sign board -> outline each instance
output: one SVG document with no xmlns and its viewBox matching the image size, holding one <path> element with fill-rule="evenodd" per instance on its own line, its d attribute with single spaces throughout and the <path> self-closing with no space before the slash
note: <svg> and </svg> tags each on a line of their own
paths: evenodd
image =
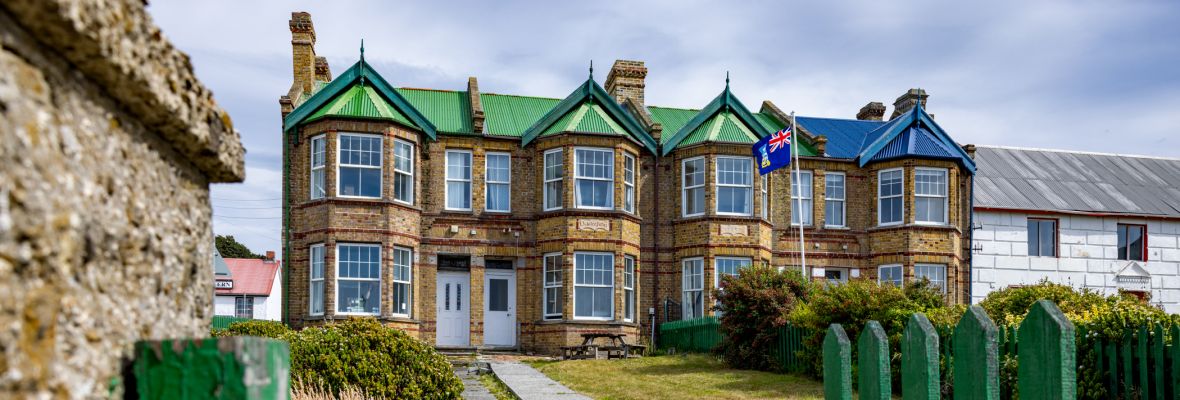
<svg viewBox="0 0 1180 400">
<path fill-rule="evenodd" d="M 232 289 L 233 287 L 233 281 L 231 280 L 216 280 L 215 283 L 215 289 Z"/>
</svg>

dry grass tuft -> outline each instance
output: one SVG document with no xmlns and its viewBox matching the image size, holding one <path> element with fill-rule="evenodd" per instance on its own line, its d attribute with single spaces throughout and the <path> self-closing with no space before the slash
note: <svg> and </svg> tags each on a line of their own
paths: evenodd
<svg viewBox="0 0 1180 400">
<path fill-rule="evenodd" d="M 315 385 L 305 385 L 300 382 L 294 382 L 292 386 L 291 400 L 381 400 L 381 398 L 370 396 L 355 387 L 347 387 L 340 392 L 338 396 L 334 394 L 329 390 Z"/>
</svg>

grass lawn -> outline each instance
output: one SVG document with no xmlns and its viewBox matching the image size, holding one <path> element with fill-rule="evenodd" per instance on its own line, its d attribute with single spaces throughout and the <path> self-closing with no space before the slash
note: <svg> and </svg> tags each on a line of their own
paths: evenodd
<svg viewBox="0 0 1180 400">
<path fill-rule="evenodd" d="M 620 360 L 541 361 L 529 363 L 548 376 L 583 394 L 598 399 L 764 399 L 819 399 L 823 397 L 822 383 L 798 376 L 755 371 L 731 369 L 718 358 L 710 355 L 692 354 L 690 355 L 659 356 Z"/>
</svg>

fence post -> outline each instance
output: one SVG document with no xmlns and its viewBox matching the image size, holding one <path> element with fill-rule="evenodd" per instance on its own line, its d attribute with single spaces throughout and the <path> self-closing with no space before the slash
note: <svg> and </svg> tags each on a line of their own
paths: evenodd
<svg viewBox="0 0 1180 400">
<path fill-rule="evenodd" d="M 850 342 L 844 330 L 840 324 L 831 324 L 826 334 L 823 343 L 823 376 L 825 399 L 851 400 L 851 349 Z"/>
<path fill-rule="evenodd" d="M 999 400 L 999 366 L 997 336 L 997 327 L 979 305 L 972 305 L 963 315 L 954 329 L 952 342 L 954 354 L 953 360 L 954 372 L 953 377 L 954 395 L 955 399 L 978 399 Z"/>
<path fill-rule="evenodd" d="M 1152 352 L 1153 366 L 1152 371 L 1154 392 L 1156 400 L 1162 400 L 1166 398 L 1166 391 L 1167 387 L 1164 383 L 1165 356 L 1164 349 L 1165 349 L 1164 336 L 1165 332 L 1161 324 L 1156 323 L 1154 327 L 1154 334 L 1152 338 Z"/>
<path fill-rule="evenodd" d="M 891 395 L 890 356 L 888 337 L 879 322 L 870 319 L 865 326 L 858 339 L 858 384 L 859 400 L 889 400 Z"/>
<path fill-rule="evenodd" d="M 1054 303 L 1047 300 L 1039 300 L 1032 305 L 1018 332 L 1019 342 L 1018 353 L 1019 361 L 1018 386 L 1020 397 L 1030 399 L 1076 399 L 1076 361 L 1075 328 Z"/>
<path fill-rule="evenodd" d="M 935 329 L 924 314 L 916 313 L 911 316 L 904 329 L 901 345 L 902 359 L 902 369 L 901 374 L 903 399 L 938 399 L 940 395 L 939 380 L 939 339 Z"/>
<path fill-rule="evenodd" d="M 1180 394 L 1180 324 L 1173 324 L 1170 329 L 1171 333 L 1172 343 L 1170 347 L 1171 369 L 1171 376 L 1168 378 L 1170 382 L 1169 386 L 1172 390 L 1173 398 Z"/>
</svg>

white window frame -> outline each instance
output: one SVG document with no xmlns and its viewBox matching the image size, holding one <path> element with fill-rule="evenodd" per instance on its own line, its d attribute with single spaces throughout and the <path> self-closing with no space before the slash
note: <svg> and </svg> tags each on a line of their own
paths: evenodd
<svg viewBox="0 0 1180 400">
<path fill-rule="evenodd" d="M 914 192 L 915 200 L 915 224 L 942 226 L 948 224 L 949 204 L 949 170 L 945 168 L 915 167 L 915 188 Z M 941 196 L 939 195 L 920 194 L 917 189 L 917 175 L 921 172 L 937 172 L 942 174 L 943 180 L 943 186 L 944 192 Z M 943 213 L 941 221 L 926 221 L 920 220 L 917 214 L 917 202 L 918 198 L 942 198 Z M 904 187 L 904 176 L 903 178 L 903 189 Z"/>
<path fill-rule="evenodd" d="M 391 302 L 391 315 L 396 316 L 410 318 L 412 314 L 413 306 L 413 286 L 412 288 L 414 254 L 413 249 L 405 247 L 395 246 L 393 252 L 392 266 L 393 268 L 391 292 L 390 294 Z M 405 285 L 406 305 L 404 313 L 398 312 L 399 305 L 397 303 L 394 294 L 398 292 L 396 289 L 398 285 Z M 398 252 L 404 252 L 408 253 L 407 258 L 408 264 L 403 267 L 406 269 L 405 279 L 398 279 L 398 273 L 397 269 L 402 267 L 398 263 Z"/>
<path fill-rule="evenodd" d="M 840 278 L 833 281 L 837 284 L 842 284 L 847 282 L 849 278 L 850 270 L 849 268 L 837 267 L 827 267 L 823 269 L 825 274 L 824 278 L 826 282 L 828 280 L 827 275 L 828 272 L 840 272 Z"/>
<path fill-rule="evenodd" d="M 903 168 L 891 168 L 878 171 L 877 190 L 877 220 L 878 226 L 893 226 L 903 224 L 905 220 L 905 202 L 904 198 L 905 192 L 905 172 Z M 883 185 L 882 176 L 887 173 L 898 172 L 902 175 L 900 184 L 902 188 L 897 195 L 882 197 L 881 190 Z M 901 198 L 900 220 L 896 221 L 888 222 L 883 222 L 882 199 L 891 199 L 893 198 Z"/>
<path fill-rule="evenodd" d="M 451 182 L 455 182 L 466 183 L 469 195 L 473 193 L 472 187 L 474 158 L 472 150 L 463 150 L 455 149 L 445 151 L 444 160 L 444 209 L 450 211 L 471 211 L 473 203 L 471 196 L 467 199 L 468 207 L 464 208 L 450 207 L 450 193 L 449 188 Z M 450 177 L 449 159 L 452 154 L 465 154 L 469 159 L 467 175 L 467 179 L 457 178 Z"/>
<path fill-rule="evenodd" d="M 636 158 L 625 152 L 623 153 L 624 161 L 623 176 L 624 188 L 623 211 L 630 213 L 635 213 L 636 203 L 635 177 L 636 178 L 635 170 L 637 166 Z"/>
<path fill-rule="evenodd" d="M 414 144 L 409 142 L 398 139 L 394 139 L 394 151 L 393 155 L 394 159 L 393 167 L 394 173 L 394 191 L 393 201 L 413 205 L 415 194 L 414 176 L 415 152 Z M 398 169 L 398 150 L 399 146 L 406 146 L 409 150 L 409 170 Z M 408 199 L 399 199 L 397 195 L 397 183 L 399 178 L 408 179 L 410 182 L 410 188 L 408 194 Z"/>
<path fill-rule="evenodd" d="M 487 152 L 485 156 L 485 211 L 500 213 L 511 213 L 511 195 L 512 165 L 511 154 L 506 152 Z M 494 157 L 499 157 L 504 156 L 508 161 L 507 165 L 508 171 L 508 179 L 505 181 L 493 181 L 490 174 L 491 170 L 490 165 L 490 159 Z M 508 198 L 506 204 L 506 208 L 502 209 L 494 209 L 490 208 L 490 187 L 493 185 L 503 185 L 507 187 Z"/>
<path fill-rule="evenodd" d="M 615 167 L 614 165 L 615 155 L 613 149 L 598 147 L 574 147 L 574 163 L 573 167 L 574 181 L 574 208 L 580 209 L 599 210 L 614 210 Z M 609 154 L 609 158 L 606 165 L 610 170 L 607 178 L 591 177 L 585 177 L 580 175 L 578 166 L 579 162 L 578 151 L 591 151 Z M 582 194 L 578 184 L 578 180 L 586 180 L 610 183 L 609 195 L 607 196 L 608 202 L 606 206 L 585 206 L 581 205 Z"/>
<path fill-rule="evenodd" d="M 234 297 L 235 303 L 235 309 L 234 316 L 238 318 L 248 318 L 253 319 L 255 312 L 254 296 L 239 295 Z M 242 312 L 241 313 L 243 305 L 246 305 L 248 312 L 248 316 L 244 316 Z"/>
<path fill-rule="evenodd" d="M 691 257 L 682 259 L 682 319 L 689 319 L 700 318 L 704 316 L 706 310 L 704 304 L 704 257 Z M 689 293 L 700 292 L 701 300 L 701 315 L 695 315 L 689 301 Z M 701 272 L 690 271 L 690 262 L 699 266 Z"/>
<path fill-rule="evenodd" d="M 340 283 L 341 279 L 352 281 L 374 281 L 378 282 L 378 313 L 360 312 L 349 312 L 341 311 L 341 305 L 339 301 L 335 301 L 336 310 L 335 315 L 348 315 L 373 316 L 380 315 L 382 293 L 381 292 L 381 278 L 383 274 L 382 268 L 383 254 L 380 244 L 360 243 L 338 243 L 336 247 L 336 261 L 335 287 L 337 300 L 339 297 Z M 341 248 L 348 246 L 371 247 L 378 248 L 378 278 L 361 278 L 341 277 L 340 258 L 342 253 Z"/>
<path fill-rule="evenodd" d="M 764 219 L 769 219 L 770 208 L 769 201 L 769 175 L 761 175 L 761 217 Z"/>
<path fill-rule="evenodd" d="M 624 255 L 623 282 L 623 289 L 624 297 L 623 301 L 624 309 L 623 321 L 627 322 L 633 322 L 635 318 L 636 308 L 637 308 L 635 292 L 636 266 L 636 257 L 629 255 Z"/>
<path fill-rule="evenodd" d="M 326 155 L 327 151 L 326 146 L 326 135 L 317 135 L 309 139 L 309 163 L 310 167 L 309 182 L 309 199 L 314 200 L 321 199 L 327 196 L 326 187 L 326 163 L 327 165 Z M 320 188 L 323 192 L 317 193 L 316 186 L 316 173 L 319 172 Z M 318 154 L 320 157 L 320 162 L 317 166 L 316 159 L 317 153 L 316 144 L 318 143 L 323 147 Z"/>
<path fill-rule="evenodd" d="M 681 201 L 683 217 L 691 217 L 704 215 L 707 207 L 705 203 L 707 198 L 706 188 L 707 176 L 707 163 L 704 156 L 685 159 L 681 161 L 681 176 L 682 196 Z M 689 162 L 697 162 L 698 160 L 701 164 L 700 173 L 701 177 L 699 185 L 687 186 L 687 180 L 688 176 L 686 166 Z M 690 214 L 687 208 L 689 191 L 694 189 L 700 189 L 705 195 L 701 196 L 702 200 L 699 204 L 700 212 Z"/>
<path fill-rule="evenodd" d="M 798 226 L 805 222 L 802 212 L 796 212 L 801 200 L 805 205 L 803 207 L 807 213 L 808 218 L 803 226 L 807 227 L 814 226 L 814 173 L 810 170 L 801 170 L 799 171 L 791 171 L 792 180 L 790 198 L 792 212 L 791 217 L 790 226 Z M 806 176 L 807 187 L 809 194 L 803 197 L 803 176 Z M 797 223 L 793 220 L 798 216 L 800 221 Z M 795 192 L 797 187 L 799 188 L 798 193 Z"/>
<path fill-rule="evenodd" d="M 900 278 L 896 283 L 896 286 L 900 288 L 904 286 L 904 266 L 901 264 L 887 264 L 878 266 L 877 272 L 878 276 L 878 285 L 886 283 L 883 278 L 882 270 L 889 269 L 895 269 L 898 271 Z M 890 284 L 894 284 L 894 281 L 891 280 L 887 282 Z"/>
<path fill-rule="evenodd" d="M 384 191 L 384 179 L 382 170 L 384 163 L 384 137 L 378 135 L 368 134 L 346 133 L 339 133 L 337 136 L 337 163 L 336 196 L 344 198 L 379 199 L 383 197 Z M 343 186 L 341 183 L 341 169 L 345 168 L 378 169 L 379 191 L 377 196 L 342 195 L 340 191 Z M 376 153 L 379 159 L 378 165 L 374 166 L 355 164 L 344 164 L 342 141 L 344 137 L 360 137 L 370 139 L 379 139 L 381 148 Z"/>
<path fill-rule="evenodd" d="M 842 228 L 847 227 L 847 188 L 847 175 L 843 172 L 827 172 L 825 175 L 824 197 L 825 201 L 825 217 L 824 226 L 831 228 Z M 827 212 L 827 205 L 833 202 L 840 202 L 840 213 L 843 224 L 830 224 L 829 214 Z M 841 184 L 840 197 L 829 197 L 828 190 L 828 185 L 833 181 L 828 177 L 839 176 L 841 179 Z"/>
<path fill-rule="evenodd" d="M 562 209 L 564 196 L 563 192 L 564 166 L 563 152 L 561 148 L 546 150 L 543 154 L 542 163 L 542 172 L 543 184 L 542 186 L 543 200 L 542 206 L 544 211 L 549 211 Z M 556 199 L 550 199 L 548 186 L 555 183 L 557 184 Z M 555 178 L 549 178 L 547 174 L 550 167 L 554 167 L 559 172 Z M 557 154 L 557 164 L 552 166 L 548 164 L 550 154 Z M 551 207 L 548 206 L 550 200 L 556 200 L 556 205 Z"/>
<path fill-rule="evenodd" d="M 924 277 L 929 278 L 929 272 L 934 271 L 941 271 L 941 281 L 930 279 L 931 283 L 937 285 L 941 286 L 943 295 L 947 293 L 948 280 L 947 271 L 947 266 L 942 264 L 930 264 L 922 263 L 920 264 L 915 264 L 914 269 L 914 279 L 920 279 Z M 923 273 L 924 269 L 934 269 L 932 270 L 927 270 L 925 275 Z"/>
<path fill-rule="evenodd" d="M 714 161 L 715 211 L 717 215 L 734 216 L 753 216 L 753 174 L 754 174 L 752 157 L 728 156 L 717 156 Z M 719 161 L 724 159 L 747 161 L 751 169 L 749 170 L 750 176 L 750 182 L 748 185 L 733 184 L 722 184 L 720 181 L 721 176 L 720 169 L 721 164 Z M 722 212 L 720 209 L 721 200 L 720 193 L 720 187 L 743 188 L 748 190 L 747 201 L 747 209 L 751 212 L 747 213 Z"/>
<path fill-rule="evenodd" d="M 748 268 L 753 266 L 753 262 L 752 258 L 748 257 L 720 256 L 714 258 L 714 288 L 720 290 L 720 280 L 722 275 L 737 276 L 737 273 L 743 268 Z M 745 267 L 739 267 L 732 275 L 727 273 L 723 274 L 720 271 L 720 261 L 744 261 L 748 263 Z"/>
<path fill-rule="evenodd" d="M 542 295 L 542 307 L 543 319 L 552 320 L 557 320 L 561 319 L 563 314 L 564 294 L 562 289 L 564 272 L 562 268 L 562 253 L 556 252 L 544 254 L 542 260 L 543 264 L 542 277 L 543 286 Z M 547 308 L 549 300 L 549 293 L 550 289 L 556 289 L 557 309 L 555 313 L 551 313 Z M 552 281 L 548 279 L 549 272 L 553 272 L 556 276 L 556 280 Z M 551 258 L 556 260 L 554 264 L 550 264 Z"/>
<path fill-rule="evenodd" d="M 326 292 L 325 284 L 326 252 L 324 244 L 320 243 L 309 246 L 309 281 L 308 314 L 311 316 L 324 316 L 325 302 L 324 296 Z M 316 311 L 316 291 L 314 288 L 316 282 L 320 284 L 318 296 L 319 302 L 319 312 Z M 320 270 L 319 278 L 316 278 L 314 273 L 317 261 L 317 249 L 318 251 L 318 262 Z"/>
<path fill-rule="evenodd" d="M 574 259 L 573 300 L 574 320 L 598 320 L 605 321 L 614 320 L 615 291 L 614 282 L 614 253 L 604 252 L 574 252 Z M 577 316 L 577 287 L 598 288 L 610 288 L 611 306 L 608 317 L 583 316 Z M 609 260 L 610 270 L 609 285 L 595 284 L 579 284 L 577 281 L 578 259 L 577 255 L 609 256 Z M 593 305 L 591 309 L 593 312 Z"/>
</svg>

